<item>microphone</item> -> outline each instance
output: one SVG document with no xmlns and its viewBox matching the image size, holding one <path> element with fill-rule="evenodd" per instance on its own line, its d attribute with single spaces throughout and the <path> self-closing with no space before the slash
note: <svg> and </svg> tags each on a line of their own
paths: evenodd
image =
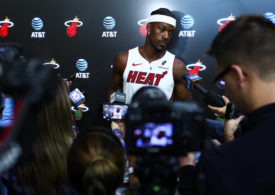
<svg viewBox="0 0 275 195">
<path fill-rule="evenodd" d="M 120 104 L 125 104 L 126 100 L 126 94 L 121 91 L 121 88 L 117 88 L 116 91 L 113 92 L 110 97 L 110 103 L 113 104 L 117 103 Z"/>
<path fill-rule="evenodd" d="M 81 104 L 85 102 L 85 97 L 81 91 L 77 88 L 75 89 L 74 90 L 70 92 L 69 96 L 74 106 L 76 106 L 76 107 Z"/>
<path fill-rule="evenodd" d="M 202 78 L 199 76 L 195 74 L 191 75 L 187 75 L 189 74 L 185 72 L 186 73 L 183 73 L 182 77 L 186 82 L 186 88 L 190 91 L 192 92 L 194 88 L 198 90 L 198 91 L 204 95 L 204 101 L 208 104 L 212 106 L 219 107 L 223 107 L 225 104 L 221 96 L 220 96 L 214 92 L 213 91 L 209 91 L 199 84 L 198 83 Z"/>
<path fill-rule="evenodd" d="M 71 77 L 67 79 L 67 81 L 71 81 L 75 79 L 76 75 L 77 74 L 73 74 L 70 76 Z"/>
</svg>

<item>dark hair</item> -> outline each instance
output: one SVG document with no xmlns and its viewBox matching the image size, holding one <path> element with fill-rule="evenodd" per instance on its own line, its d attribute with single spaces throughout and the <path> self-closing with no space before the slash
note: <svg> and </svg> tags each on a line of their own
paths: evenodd
<svg viewBox="0 0 275 195">
<path fill-rule="evenodd" d="M 23 49 L 23 47 L 20 43 L 12 42 L 7 42 L 3 43 L 0 43 L 0 50 L 9 49 L 14 49 L 16 50 L 20 53 L 22 53 Z"/>
<path fill-rule="evenodd" d="M 11 43 L 0 43 L 0 67 L 2 70 L 0 76 L 0 84 L 1 92 L 5 93 L 10 94 L 11 90 L 7 86 L 11 85 L 11 79 L 14 81 L 14 78 L 10 78 L 12 74 L 9 73 L 11 72 L 15 72 L 19 66 L 23 65 L 25 61 L 24 57 L 22 55 L 23 46 L 21 44 L 13 42 L 9 42 Z"/>
<path fill-rule="evenodd" d="M 102 128 L 93 128 L 90 130 L 80 134 L 74 142 L 70 150 L 68 157 L 68 174 L 71 185 L 81 194 L 90 195 L 110 195 L 114 194 L 117 187 L 122 183 L 123 179 L 125 165 L 124 152 L 123 148 L 119 140 L 110 130 Z"/>
<path fill-rule="evenodd" d="M 160 102 L 168 102 L 167 98 L 163 91 L 160 88 L 152 86 L 145 86 L 143 87 L 142 87 L 138 90 L 136 92 L 133 96 L 131 100 L 131 103 L 138 102 L 141 104 L 145 104 L 153 101 Z"/>
<path fill-rule="evenodd" d="M 244 64 L 252 69 L 261 79 L 266 80 L 271 79 L 271 74 L 275 73 L 275 62 L 274 58 L 275 48 L 275 25 L 271 21 L 260 15 L 244 15 L 231 22 L 216 36 L 211 45 L 210 49 L 207 53 L 212 56 L 216 58 L 218 65 L 224 67 L 234 63 L 239 64 Z"/>
<path fill-rule="evenodd" d="M 169 16 L 174 18 L 175 20 L 176 18 L 169 9 L 165 8 L 160 8 L 151 12 L 151 15 L 156 15 L 157 14 Z"/>
<path fill-rule="evenodd" d="M 0 43 L 0 65 L 3 66 L 7 66 L 12 63 L 14 63 L 14 59 L 15 61 L 22 53 L 23 48 L 21 44 L 17 43 Z"/>
</svg>

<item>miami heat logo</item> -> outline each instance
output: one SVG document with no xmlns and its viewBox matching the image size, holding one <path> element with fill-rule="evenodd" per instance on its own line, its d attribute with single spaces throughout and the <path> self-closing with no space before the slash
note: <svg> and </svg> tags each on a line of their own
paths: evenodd
<svg viewBox="0 0 275 195">
<path fill-rule="evenodd" d="M 142 19 L 138 21 L 138 25 L 140 26 L 139 32 L 141 36 L 145 37 L 147 34 L 147 29 L 146 28 L 147 24 L 147 20 L 149 19 Z"/>
<path fill-rule="evenodd" d="M 76 107 L 82 111 L 82 112 L 86 112 L 90 110 L 89 109 L 86 105 L 85 107 L 85 104 L 81 104 Z M 71 108 L 72 111 L 76 112 L 77 111 L 75 107 L 73 105 Z"/>
<path fill-rule="evenodd" d="M 8 28 L 10 28 L 14 26 L 14 23 L 9 20 L 11 19 L 7 18 L 5 20 L 1 21 L 0 22 L 0 36 L 2 37 L 6 37 L 8 34 Z"/>
<path fill-rule="evenodd" d="M 206 66 L 203 64 L 202 63 L 199 59 L 197 62 L 192 64 L 188 64 L 186 67 L 188 71 L 189 76 L 190 75 L 194 75 L 193 74 L 199 75 L 199 71 L 202 71 L 206 69 Z"/>
<path fill-rule="evenodd" d="M 53 58 L 50 62 L 43 63 L 43 65 L 49 65 L 53 67 L 53 69 L 57 69 L 61 66 L 57 63 L 56 62 Z"/>
<path fill-rule="evenodd" d="M 222 18 L 217 21 L 217 25 L 218 23 L 220 25 L 219 30 L 219 32 L 229 24 L 230 22 L 235 20 L 235 16 L 232 15 L 232 12 L 230 16 L 226 18 Z"/>
<path fill-rule="evenodd" d="M 75 36 L 77 32 L 77 28 L 82 26 L 83 24 L 83 22 L 79 20 L 80 19 L 76 17 L 72 20 L 66 21 L 64 24 L 67 28 L 66 32 L 69 37 L 73 37 Z"/>
<path fill-rule="evenodd" d="M 89 111 L 89 109 L 86 105 L 85 107 L 85 104 L 81 104 L 77 106 L 77 108 L 73 106 L 72 105 L 71 109 L 74 113 L 75 117 L 75 120 L 79 120 L 78 121 L 82 119 L 83 115 L 83 113 Z"/>
</svg>

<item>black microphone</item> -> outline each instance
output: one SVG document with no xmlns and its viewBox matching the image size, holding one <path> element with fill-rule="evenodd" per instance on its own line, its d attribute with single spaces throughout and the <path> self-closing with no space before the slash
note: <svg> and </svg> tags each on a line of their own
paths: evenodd
<svg viewBox="0 0 275 195">
<path fill-rule="evenodd" d="M 122 92 L 121 88 L 118 88 L 111 94 L 110 99 L 110 103 L 113 104 L 117 104 L 115 103 L 121 104 L 125 104 L 126 102 L 126 94 Z"/>
<path fill-rule="evenodd" d="M 209 91 L 199 84 L 198 83 L 202 78 L 195 74 L 191 75 L 187 75 L 189 74 L 185 72 L 186 73 L 183 73 L 182 77 L 186 82 L 186 88 L 190 91 L 192 92 L 194 88 L 198 90 L 198 91 L 204 95 L 204 100 L 206 103 L 206 104 L 217 107 L 222 107 L 225 105 L 224 101 L 221 96 L 212 91 Z"/>
</svg>

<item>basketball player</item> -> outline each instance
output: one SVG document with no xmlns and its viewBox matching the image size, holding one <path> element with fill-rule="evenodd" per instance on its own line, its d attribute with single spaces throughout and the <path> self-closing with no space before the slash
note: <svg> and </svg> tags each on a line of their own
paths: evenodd
<svg viewBox="0 0 275 195">
<path fill-rule="evenodd" d="M 108 93 L 108 100 L 115 89 L 119 87 L 123 88 L 123 91 L 126 95 L 126 104 L 129 104 L 134 93 L 143 86 L 156 86 L 163 90 L 169 100 L 173 101 L 174 95 L 177 100 L 183 100 L 187 98 L 191 98 L 191 94 L 185 89 L 185 82 L 181 77 L 182 73 L 186 71 L 186 68 L 183 62 L 176 58 L 173 54 L 166 50 L 168 44 L 172 36 L 172 34 L 176 26 L 176 20 L 174 15 L 166 8 L 161 8 L 152 12 L 150 17 L 148 18 L 146 39 L 144 45 L 140 47 L 136 47 L 120 54 L 115 59 L 113 65 L 113 73 L 110 87 Z"/>
<path fill-rule="evenodd" d="M 112 114 L 112 118 L 115 119 L 122 119 L 122 112 L 120 108 L 121 107 L 117 107 L 116 109 Z"/>
</svg>

